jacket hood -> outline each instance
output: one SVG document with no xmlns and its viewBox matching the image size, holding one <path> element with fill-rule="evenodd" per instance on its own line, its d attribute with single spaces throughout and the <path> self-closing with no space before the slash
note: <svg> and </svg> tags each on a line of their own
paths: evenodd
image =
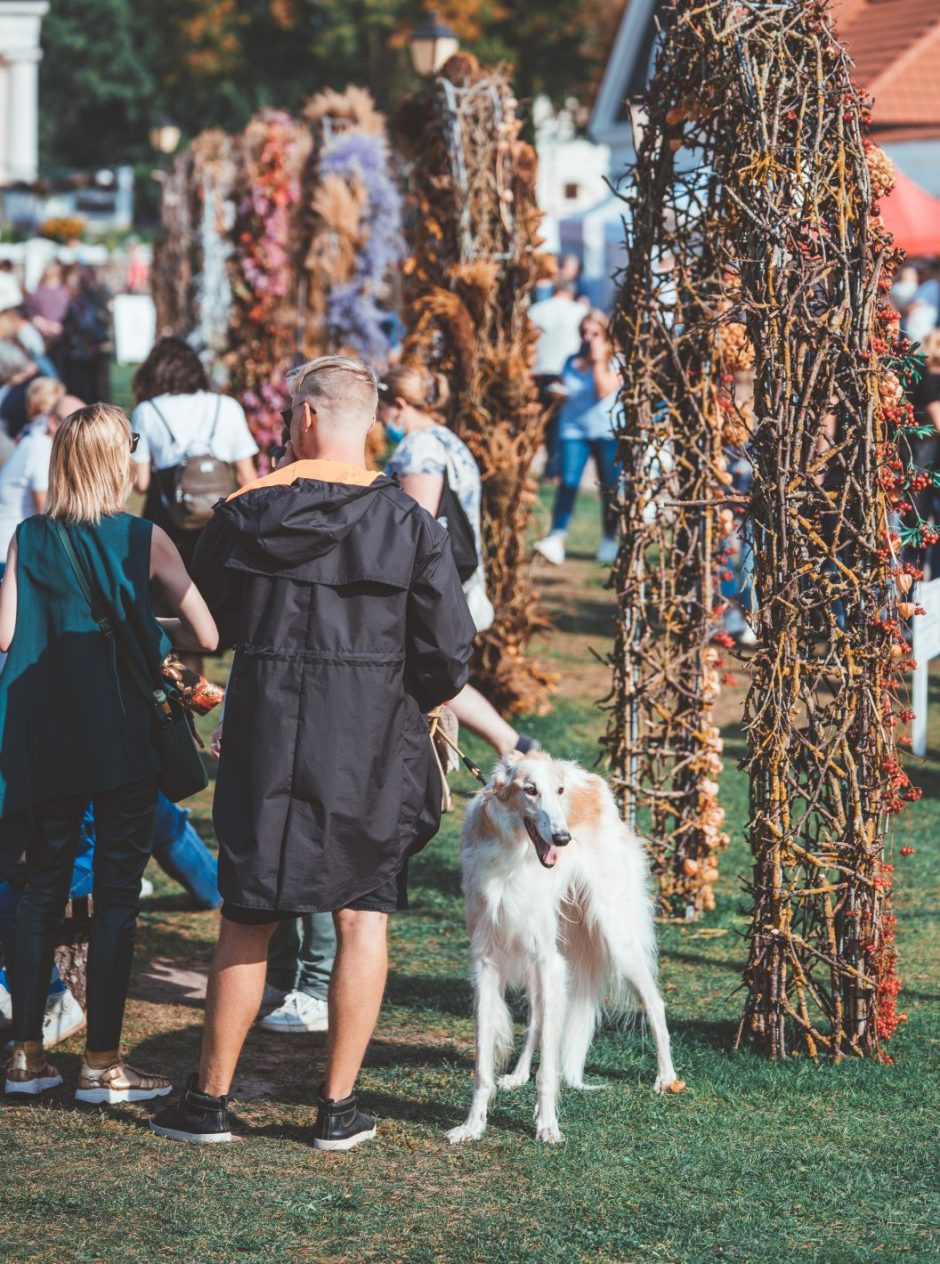
<svg viewBox="0 0 940 1264">
<path fill-rule="evenodd" d="M 217 510 L 236 539 L 235 553 L 230 563 L 237 569 L 274 573 L 307 569 L 310 563 L 331 557 L 347 541 L 374 505 L 376 493 L 395 484 L 387 476 L 381 475 L 365 486 L 300 477 L 290 484 L 254 488 L 234 496 Z"/>
</svg>

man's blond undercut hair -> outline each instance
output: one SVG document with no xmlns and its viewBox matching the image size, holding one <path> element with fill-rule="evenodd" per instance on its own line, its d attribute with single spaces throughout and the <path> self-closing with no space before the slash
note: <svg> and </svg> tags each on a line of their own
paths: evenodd
<svg viewBox="0 0 940 1264">
<path fill-rule="evenodd" d="M 308 401 L 325 424 L 370 424 L 374 420 L 378 398 L 378 380 L 370 367 L 360 360 L 337 355 L 318 357 L 287 373 L 285 380 L 294 406 Z"/>
</svg>

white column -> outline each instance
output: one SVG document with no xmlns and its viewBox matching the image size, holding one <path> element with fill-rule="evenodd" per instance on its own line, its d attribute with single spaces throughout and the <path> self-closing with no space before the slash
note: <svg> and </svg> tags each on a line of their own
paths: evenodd
<svg viewBox="0 0 940 1264">
<path fill-rule="evenodd" d="M 39 49 L 11 50 L 9 72 L 10 83 L 9 171 L 11 180 L 29 182 L 35 181 L 38 171 L 38 67 L 42 55 Z"/>
<path fill-rule="evenodd" d="M 12 120 L 9 67 L 6 61 L 0 57 L 0 187 L 10 181 L 9 145 L 12 126 Z"/>
</svg>

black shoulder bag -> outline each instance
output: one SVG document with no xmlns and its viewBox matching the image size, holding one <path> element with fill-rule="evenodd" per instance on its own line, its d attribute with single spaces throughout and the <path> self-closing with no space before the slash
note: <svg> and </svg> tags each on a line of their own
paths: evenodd
<svg viewBox="0 0 940 1264">
<path fill-rule="evenodd" d="M 168 799 L 176 803 L 208 786 L 208 777 L 198 751 L 186 712 L 172 689 L 154 688 L 136 661 L 115 634 L 108 616 L 93 595 L 94 580 L 85 570 L 75 550 L 67 530 L 59 520 L 50 517 L 50 523 L 69 560 L 80 589 L 89 606 L 93 619 L 105 639 L 114 646 L 134 684 L 146 698 L 152 717 L 151 740 L 157 754 L 160 766 L 159 787 Z"/>
<path fill-rule="evenodd" d="M 459 578 L 465 584 L 476 571 L 480 563 L 474 531 L 466 512 L 449 482 L 447 452 L 445 447 L 445 462 L 443 476 L 443 488 L 436 518 L 448 533 Z"/>
</svg>

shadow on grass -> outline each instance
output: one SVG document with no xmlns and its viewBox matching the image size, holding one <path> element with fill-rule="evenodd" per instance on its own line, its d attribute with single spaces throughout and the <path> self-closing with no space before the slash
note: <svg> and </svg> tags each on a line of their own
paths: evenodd
<svg viewBox="0 0 940 1264">
<path fill-rule="evenodd" d="M 464 1018 L 469 1017 L 473 1010 L 472 988 L 466 978 L 458 975 L 436 975 L 406 974 L 390 971 L 385 996 L 386 1002 L 408 1009 L 431 1010 Z"/>
<path fill-rule="evenodd" d="M 615 630 L 614 609 L 610 600 L 602 601 L 582 598 L 575 603 L 559 607 L 553 616 L 553 622 L 558 630 L 569 634 L 611 638 Z"/>
</svg>

